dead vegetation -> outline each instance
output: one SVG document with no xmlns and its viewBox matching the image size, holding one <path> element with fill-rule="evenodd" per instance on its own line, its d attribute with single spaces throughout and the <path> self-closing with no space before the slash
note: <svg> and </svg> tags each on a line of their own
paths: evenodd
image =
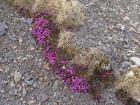
<svg viewBox="0 0 140 105">
<path fill-rule="evenodd" d="M 129 96 L 130 97 L 138 101 L 139 103 L 140 101 L 140 68 L 133 68 L 129 70 L 129 72 L 124 75 L 116 81 L 115 86 L 117 90 L 122 90 L 127 92 Z"/>
<path fill-rule="evenodd" d="M 79 53 L 80 49 L 81 48 L 77 48 L 79 47 L 73 45 L 72 42 L 72 37 L 76 34 L 70 31 L 62 30 L 61 32 L 60 30 L 58 41 L 57 47 L 60 48 L 64 49 L 68 52 L 67 53 L 71 54 L 75 54 L 74 55 L 78 53 Z"/>
<path fill-rule="evenodd" d="M 7 0 L 7 1 L 15 6 L 19 6 L 20 8 L 24 8 L 30 10 L 32 9 L 32 6 L 35 2 L 35 0 Z"/>
<path fill-rule="evenodd" d="M 85 48 L 81 50 L 81 52 L 76 54 L 73 60 L 74 63 L 80 65 L 88 67 L 88 70 L 87 71 L 84 75 L 87 77 L 91 77 L 97 69 L 98 72 L 98 70 L 105 69 L 105 66 L 108 66 L 109 62 L 110 62 L 108 58 L 101 50 L 97 48 L 92 48 L 92 47 L 90 48 Z"/>
<path fill-rule="evenodd" d="M 82 9 L 82 5 L 79 1 L 75 0 L 35 0 L 35 4 L 33 6 L 33 11 L 36 12 L 45 12 L 49 13 L 49 15 L 53 16 L 51 17 L 54 22 L 60 25 L 65 27 L 69 27 L 78 26 L 84 23 L 85 16 Z"/>
</svg>

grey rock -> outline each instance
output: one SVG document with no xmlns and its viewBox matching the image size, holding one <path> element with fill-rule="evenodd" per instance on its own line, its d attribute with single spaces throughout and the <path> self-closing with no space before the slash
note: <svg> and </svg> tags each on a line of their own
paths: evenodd
<svg viewBox="0 0 140 105">
<path fill-rule="evenodd" d="M 123 61 L 122 63 L 122 67 L 126 68 L 130 66 L 131 65 L 130 62 L 126 61 Z"/>
<path fill-rule="evenodd" d="M 10 95 L 15 96 L 18 94 L 18 90 L 16 89 L 14 89 L 9 92 Z"/>
<path fill-rule="evenodd" d="M 22 76 L 22 74 L 20 72 L 16 71 L 15 70 L 14 77 L 14 81 L 17 83 L 21 80 Z"/>
<path fill-rule="evenodd" d="M 18 94 L 18 90 L 17 89 L 13 89 L 13 95 L 17 95 Z"/>
<path fill-rule="evenodd" d="M 33 38 L 30 40 L 33 45 L 36 45 L 36 42 L 34 38 Z"/>
<path fill-rule="evenodd" d="M 6 34 L 7 32 L 8 26 L 2 23 L 0 23 L 0 36 L 2 36 Z"/>
<path fill-rule="evenodd" d="M 43 102 L 48 101 L 49 98 L 48 95 L 42 95 L 41 101 Z"/>
<path fill-rule="evenodd" d="M 25 82 L 28 86 L 33 85 L 34 82 L 32 78 L 31 77 L 27 77 L 27 79 L 25 79 Z"/>
<path fill-rule="evenodd" d="M 27 24 L 30 25 L 32 24 L 33 20 L 32 18 L 28 18 L 26 21 Z"/>
<path fill-rule="evenodd" d="M 136 57 L 131 57 L 130 60 L 131 60 L 138 66 L 140 66 L 140 58 Z"/>
</svg>

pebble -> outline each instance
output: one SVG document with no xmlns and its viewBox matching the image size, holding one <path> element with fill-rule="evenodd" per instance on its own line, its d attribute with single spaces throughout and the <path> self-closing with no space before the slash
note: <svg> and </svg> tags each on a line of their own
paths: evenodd
<svg viewBox="0 0 140 105">
<path fill-rule="evenodd" d="M 27 24 L 30 25 L 32 24 L 33 20 L 32 18 L 28 18 L 26 21 Z"/>
<path fill-rule="evenodd" d="M 116 28 L 119 29 L 124 30 L 125 29 L 125 25 L 124 25 L 120 23 L 116 25 Z"/>
<path fill-rule="evenodd" d="M 7 74 L 10 70 L 10 68 L 8 67 L 7 68 L 6 66 L 5 71 Z"/>
<path fill-rule="evenodd" d="M 17 89 L 13 89 L 13 95 L 17 96 L 16 95 L 18 94 L 18 90 Z"/>
<path fill-rule="evenodd" d="M 28 102 L 28 105 L 34 105 L 35 104 L 35 100 L 32 100 Z"/>
<path fill-rule="evenodd" d="M 2 23 L 0 23 L 0 36 L 2 36 L 6 34 L 7 32 L 8 26 Z"/>
<path fill-rule="evenodd" d="M 45 66 L 45 67 L 48 71 L 50 68 L 49 69 L 49 65 L 48 62 Z"/>
<path fill-rule="evenodd" d="M 48 101 L 49 97 L 46 95 L 42 95 L 42 97 L 41 101 L 43 102 Z"/>
<path fill-rule="evenodd" d="M 25 86 L 23 86 L 22 95 L 23 97 L 27 95 L 27 92 Z"/>
<path fill-rule="evenodd" d="M 10 87 L 14 88 L 12 87 L 15 87 L 14 81 L 11 81 L 10 86 Z"/>
<path fill-rule="evenodd" d="M 18 94 L 18 90 L 16 89 L 11 90 L 9 93 L 11 94 L 9 95 L 16 96 Z"/>
<path fill-rule="evenodd" d="M 140 66 L 140 58 L 136 57 L 131 57 L 130 60 L 134 62 L 137 66 Z"/>
<path fill-rule="evenodd" d="M 130 18 L 126 16 L 123 18 L 123 22 L 124 21 L 126 22 L 130 20 Z"/>
<path fill-rule="evenodd" d="M 30 40 L 32 44 L 32 45 L 36 46 L 37 45 L 35 40 L 36 39 L 32 38 Z"/>
<path fill-rule="evenodd" d="M 34 82 L 32 78 L 31 77 L 27 77 L 25 80 L 25 82 L 28 86 L 33 85 Z"/>
<path fill-rule="evenodd" d="M 20 72 L 16 71 L 15 70 L 14 77 L 14 81 L 17 83 L 21 80 L 22 76 Z"/>
<path fill-rule="evenodd" d="M 123 61 L 122 63 L 122 67 L 126 68 L 130 66 L 130 62 L 126 61 Z"/>
</svg>

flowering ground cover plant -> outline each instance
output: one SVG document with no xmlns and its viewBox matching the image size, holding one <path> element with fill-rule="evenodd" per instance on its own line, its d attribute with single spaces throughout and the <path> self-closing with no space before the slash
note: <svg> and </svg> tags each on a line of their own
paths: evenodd
<svg viewBox="0 0 140 105">
<path fill-rule="evenodd" d="M 83 24 L 85 16 L 84 17 L 84 13 L 82 10 L 82 4 L 76 0 L 46 0 L 48 1 L 40 0 L 11 0 L 13 1 L 15 6 L 17 7 L 19 12 L 29 16 L 32 16 L 33 20 L 33 22 L 32 33 L 39 45 L 43 47 L 44 57 L 48 60 L 50 68 L 56 74 L 63 80 L 66 85 L 68 85 L 73 92 L 81 92 L 85 93 L 90 92 L 91 87 L 91 83 L 93 76 L 94 71 L 99 69 L 97 68 L 106 63 L 104 63 L 104 56 L 95 57 L 96 53 L 93 53 L 97 51 L 92 51 L 88 48 L 89 51 L 85 51 L 68 43 L 70 38 L 70 37 L 74 35 L 71 31 L 73 27 L 75 28 L 80 25 Z M 105 78 L 110 76 L 107 75 L 106 72 L 102 72 L 101 76 Z M 95 79 L 98 76 L 94 76 Z"/>
<path fill-rule="evenodd" d="M 71 90 L 75 92 L 84 92 L 84 93 L 89 91 L 90 84 L 89 86 L 88 80 L 85 79 L 87 78 L 81 77 L 80 76 L 79 77 L 77 68 L 72 65 L 68 66 L 68 59 L 59 57 L 59 53 L 62 53 L 60 49 L 55 46 L 52 45 L 56 43 L 54 43 L 53 44 L 52 39 L 55 35 L 52 31 L 54 30 L 49 28 L 51 23 L 50 23 L 48 19 L 44 19 L 44 18 L 39 16 L 34 19 L 34 23 L 32 32 L 34 36 L 38 42 L 43 48 L 45 53 L 45 56 L 50 64 L 50 67 L 52 67 L 53 71 L 63 80 L 65 84 L 69 85 Z"/>
</svg>

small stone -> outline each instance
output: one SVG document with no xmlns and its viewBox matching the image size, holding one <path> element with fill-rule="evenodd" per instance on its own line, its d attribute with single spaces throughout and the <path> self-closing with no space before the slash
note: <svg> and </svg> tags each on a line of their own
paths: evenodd
<svg viewBox="0 0 140 105">
<path fill-rule="evenodd" d="M 20 101 L 23 101 L 23 98 L 20 98 Z"/>
<path fill-rule="evenodd" d="M 10 86 L 10 87 L 14 88 L 12 87 L 15 87 L 14 81 L 11 81 Z"/>
<path fill-rule="evenodd" d="M 15 95 L 16 96 L 18 92 L 18 90 L 17 89 L 13 89 L 13 95 Z"/>
<path fill-rule="evenodd" d="M 39 80 L 42 81 L 45 79 L 43 77 L 39 77 Z"/>
<path fill-rule="evenodd" d="M 116 25 L 116 28 L 123 30 L 125 29 L 125 26 L 122 24 L 120 23 Z"/>
<path fill-rule="evenodd" d="M 14 81 L 17 83 L 21 80 L 22 76 L 20 72 L 16 71 L 15 70 L 14 77 Z"/>
<path fill-rule="evenodd" d="M 20 45 L 23 41 L 23 39 L 21 37 L 19 40 Z"/>
<path fill-rule="evenodd" d="M 6 66 L 5 71 L 7 74 L 10 70 L 10 68 L 8 67 L 7 68 Z"/>
<path fill-rule="evenodd" d="M 28 105 L 34 105 L 35 101 L 36 100 L 32 100 L 28 102 Z"/>
<path fill-rule="evenodd" d="M 16 89 L 12 89 L 14 90 L 10 91 L 10 95 L 16 96 L 18 94 L 18 90 Z"/>
<path fill-rule="evenodd" d="M 25 86 L 23 86 L 22 95 L 23 97 L 26 96 L 27 92 Z"/>
<path fill-rule="evenodd" d="M 45 75 L 44 80 L 45 81 L 47 81 L 47 77 Z"/>
<path fill-rule="evenodd" d="M 36 46 L 37 45 L 35 39 L 34 38 L 30 38 L 30 40 L 32 44 L 32 45 Z"/>
<path fill-rule="evenodd" d="M 136 30 L 139 24 L 139 22 L 138 21 L 130 20 L 130 25 L 135 29 L 131 31 L 134 31 L 135 30 L 136 32 L 135 28 Z"/>
<path fill-rule="evenodd" d="M 66 67 L 64 66 L 62 66 L 62 69 L 66 69 Z"/>
<path fill-rule="evenodd" d="M 30 25 L 32 24 L 33 20 L 32 18 L 28 18 L 26 21 L 27 24 Z"/>
<path fill-rule="evenodd" d="M 45 67 L 48 71 L 50 68 L 49 69 L 49 64 L 48 62 L 45 66 Z"/>
<path fill-rule="evenodd" d="M 6 34 L 8 27 L 7 25 L 0 23 L 0 36 L 2 36 Z"/>
<path fill-rule="evenodd" d="M 4 71 L 2 70 L 4 69 L 0 69 L 0 72 Z"/>
<path fill-rule="evenodd" d="M 30 86 L 31 84 L 32 86 L 34 82 L 32 78 L 31 77 L 27 77 L 27 79 L 25 81 L 26 84 Z"/>
<path fill-rule="evenodd" d="M 35 47 L 31 46 L 30 49 L 31 51 L 35 50 Z"/>
<path fill-rule="evenodd" d="M 131 57 L 130 60 L 132 60 L 136 65 L 140 66 L 140 58 L 136 57 Z"/>
<path fill-rule="evenodd" d="M 34 83 L 33 86 L 34 87 L 40 86 L 37 84 L 39 83 Z"/>
<path fill-rule="evenodd" d="M 123 19 L 124 22 L 125 20 L 125 22 L 130 20 L 131 19 L 127 16 L 126 15 Z"/>
<path fill-rule="evenodd" d="M 43 101 L 41 102 L 44 102 L 48 100 L 50 98 L 46 95 L 43 95 L 41 100 Z"/>
<path fill-rule="evenodd" d="M 122 67 L 124 67 L 125 68 L 130 66 L 130 62 L 126 61 L 123 61 L 122 63 Z"/>
</svg>

